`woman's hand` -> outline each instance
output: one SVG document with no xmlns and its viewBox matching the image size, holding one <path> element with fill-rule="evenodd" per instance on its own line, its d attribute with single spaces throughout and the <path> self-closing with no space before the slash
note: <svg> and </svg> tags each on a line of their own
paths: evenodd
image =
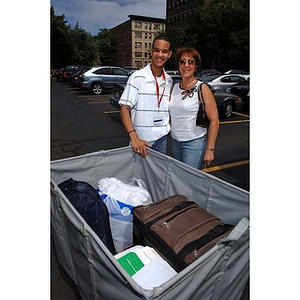
<svg viewBox="0 0 300 300">
<path fill-rule="evenodd" d="M 204 161 L 204 165 L 207 167 L 211 164 L 214 159 L 214 149 L 208 148 L 206 148 L 206 149 L 203 160 Z"/>
</svg>

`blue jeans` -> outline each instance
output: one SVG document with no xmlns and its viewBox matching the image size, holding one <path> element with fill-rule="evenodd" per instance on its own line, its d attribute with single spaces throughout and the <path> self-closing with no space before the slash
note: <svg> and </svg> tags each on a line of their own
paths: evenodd
<svg viewBox="0 0 300 300">
<path fill-rule="evenodd" d="M 152 149 L 157 151 L 163 154 L 166 154 L 167 152 L 167 135 L 164 136 L 157 140 L 152 144 Z"/>
<path fill-rule="evenodd" d="M 207 142 L 207 136 L 205 135 L 204 137 L 189 141 L 179 142 L 173 139 L 172 140 L 172 149 L 174 158 L 187 164 L 197 169 L 200 169 L 201 163 L 203 159 Z"/>
</svg>

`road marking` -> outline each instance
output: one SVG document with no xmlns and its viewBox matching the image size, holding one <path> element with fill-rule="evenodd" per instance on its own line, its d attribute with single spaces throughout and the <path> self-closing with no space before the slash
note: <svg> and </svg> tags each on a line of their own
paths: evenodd
<svg viewBox="0 0 300 300">
<path fill-rule="evenodd" d="M 107 95 L 78 95 L 78 97 L 83 98 L 96 98 L 103 97 L 107 97 Z"/>
<path fill-rule="evenodd" d="M 240 166 L 244 165 L 249 164 L 250 160 L 243 160 L 245 161 L 236 162 L 222 165 L 208 168 L 204 169 L 201 169 L 201 171 L 208 173 L 217 171 L 229 168 Z"/>
<path fill-rule="evenodd" d="M 107 114 L 112 114 L 121 112 L 118 110 L 114 110 L 116 111 L 105 111 L 102 113 Z"/>
<path fill-rule="evenodd" d="M 229 121 L 219 122 L 220 125 L 225 124 L 230 124 L 241 123 L 250 122 L 250 120 L 238 120 L 236 121 Z"/>
<path fill-rule="evenodd" d="M 241 116 L 248 118 L 249 118 L 249 115 L 244 114 L 236 112 L 232 112 L 232 114 L 233 114 Z"/>
</svg>

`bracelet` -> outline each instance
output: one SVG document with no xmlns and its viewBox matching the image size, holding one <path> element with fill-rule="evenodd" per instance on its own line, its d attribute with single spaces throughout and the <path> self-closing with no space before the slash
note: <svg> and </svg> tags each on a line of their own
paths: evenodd
<svg viewBox="0 0 300 300">
<path fill-rule="evenodd" d="M 214 151 L 215 148 L 213 147 L 207 147 L 208 150 Z"/>
<path fill-rule="evenodd" d="M 130 135 L 130 133 L 137 131 L 134 129 L 130 131 L 126 134 Z"/>
</svg>

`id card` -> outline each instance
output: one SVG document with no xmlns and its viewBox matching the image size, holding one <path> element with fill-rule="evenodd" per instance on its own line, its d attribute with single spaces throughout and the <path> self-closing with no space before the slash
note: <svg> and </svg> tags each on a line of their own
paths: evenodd
<svg viewBox="0 0 300 300">
<path fill-rule="evenodd" d="M 153 123 L 155 126 L 160 125 L 164 124 L 163 123 L 163 119 L 161 118 L 159 119 L 154 119 Z"/>
<path fill-rule="evenodd" d="M 155 126 L 162 125 L 163 123 L 163 119 L 160 113 L 156 112 L 154 115 L 153 124 Z"/>
</svg>

